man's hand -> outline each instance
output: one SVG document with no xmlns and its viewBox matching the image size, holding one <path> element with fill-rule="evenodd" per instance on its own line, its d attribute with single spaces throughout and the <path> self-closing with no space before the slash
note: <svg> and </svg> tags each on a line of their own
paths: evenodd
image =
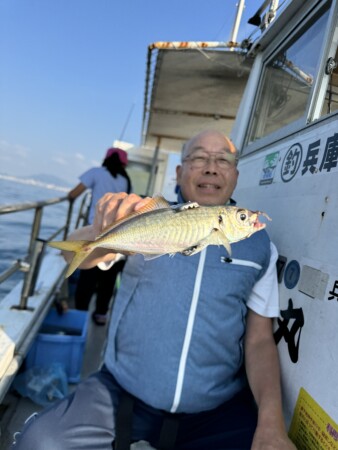
<svg viewBox="0 0 338 450">
<path fill-rule="evenodd" d="M 149 197 L 144 199 L 135 194 L 117 193 L 107 193 L 97 202 L 93 226 L 93 230 L 96 236 L 102 233 L 103 230 L 117 220 L 122 218 L 131 213 L 138 210 L 148 203 L 150 199 Z"/>
<path fill-rule="evenodd" d="M 68 237 L 68 240 L 87 240 L 92 241 L 96 239 L 103 231 L 107 227 L 117 220 L 122 218 L 131 213 L 138 210 L 148 203 L 150 198 L 143 199 L 139 196 L 135 194 L 117 193 L 107 193 L 97 202 L 95 215 L 93 224 L 76 230 Z M 103 248 L 96 248 L 84 261 L 79 267 L 82 269 L 92 268 L 101 262 L 109 263 L 115 259 L 116 254 L 112 253 L 111 250 Z M 63 251 L 63 255 L 68 263 L 73 259 L 73 252 Z"/>
<path fill-rule="evenodd" d="M 297 450 L 296 446 L 292 442 L 284 431 L 278 432 L 273 428 L 265 429 L 258 427 L 255 433 L 252 445 L 251 450 Z"/>
</svg>

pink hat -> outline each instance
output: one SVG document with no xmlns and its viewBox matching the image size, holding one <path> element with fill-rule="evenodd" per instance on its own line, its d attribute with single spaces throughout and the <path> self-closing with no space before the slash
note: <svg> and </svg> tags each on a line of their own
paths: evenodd
<svg viewBox="0 0 338 450">
<path fill-rule="evenodd" d="M 115 153 L 117 153 L 122 165 L 125 166 L 127 166 L 128 162 L 128 156 L 127 152 L 119 148 L 109 148 L 106 153 L 105 159 L 110 157 L 111 156 Z"/>
</svg>

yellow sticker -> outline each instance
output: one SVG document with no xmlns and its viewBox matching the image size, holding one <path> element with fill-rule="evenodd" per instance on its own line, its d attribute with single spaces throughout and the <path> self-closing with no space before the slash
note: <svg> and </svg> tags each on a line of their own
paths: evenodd
<svg viewBox="0 0 338 450">
<path fill-rule="evenodd" d="M 289 432 L 289 436 L 290 438 L 296 446 L 298 450 L 338 450 L 338 426 L 325 412 L 311 396 L 307 393 L 305 389 L 301 388 L 299 394 L 293 416 Z"/>
</svg>

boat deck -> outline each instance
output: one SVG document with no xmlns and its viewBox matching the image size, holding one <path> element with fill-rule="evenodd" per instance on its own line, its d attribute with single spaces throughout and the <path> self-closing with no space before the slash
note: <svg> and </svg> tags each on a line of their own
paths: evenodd
<svg viewBox="0 0 338 450">
<path fill-rule="evenodd" d="M 43 407 L 35 403 L 28 398 L 23 398 L 13 391 L 9 391 L 0 406 L 0 450 L 8 450 L 13 442 L 13 434 L 21 429 L 26 419 L 36 411 L 40 411 Z M 100 367 L 105 347 L 108 326 L 96 326 L 91 319 L 89 324 L 81 375 L 82 380 L 94 372 Z M 69 384 L 69 392 L 77 385 Z M 90 306 L 90 315 L 93 307 L 93 300 Z M 68 304 L 71 309 L 72 307 L 71 299 Z"/>
</svg>

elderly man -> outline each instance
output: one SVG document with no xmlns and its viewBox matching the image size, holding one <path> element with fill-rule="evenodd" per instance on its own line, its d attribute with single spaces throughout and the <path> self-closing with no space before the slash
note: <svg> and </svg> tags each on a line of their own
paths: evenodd
<svg viewBox="0 0 338 450">
<path fill-rule="evenodd" d="M 103 369 L 80 384 L 74 393 L 28 423 L 15 448 L 27 450 L 111 449 L 116 437 L 116 425 L 120 420 L 120 409 L 130 410 L 131 441 L 146 440 L 156 448 L 194 449 L 287 450 L 295 449 L 286 432 L 282 413 L 278 356 L 273 337 L 271 318 L 279 315 L 277 284 L 275 268 L 277 252 L 264 229 L 233 245 L 231 259 L 223 246 L 210 246 L 190 258 L 180 254 L 147 260 L 140 255 L 129 257 L 114 305 Z M 177 167 L 177 182 L 180 187 L 178 202 L 194 201 L 206 206 L 233 203 L 231 199 L 238 177 L 236 149 L 227 137 L 216 131 L 205 131 L 192 138 L 183 148 L 181 165 Z M 106 225 L 140 208 L 150 201 L 133 194 L 107 194 L 97 203 L 94 225 L 76 231 L 70 239 L 94 239 Z M 96 249 L 83 264 L 81 268 L 88 268 L 98 264 L 100 268 L 108 268 L 117 256 L 102 249 Z"/>
</svg>

